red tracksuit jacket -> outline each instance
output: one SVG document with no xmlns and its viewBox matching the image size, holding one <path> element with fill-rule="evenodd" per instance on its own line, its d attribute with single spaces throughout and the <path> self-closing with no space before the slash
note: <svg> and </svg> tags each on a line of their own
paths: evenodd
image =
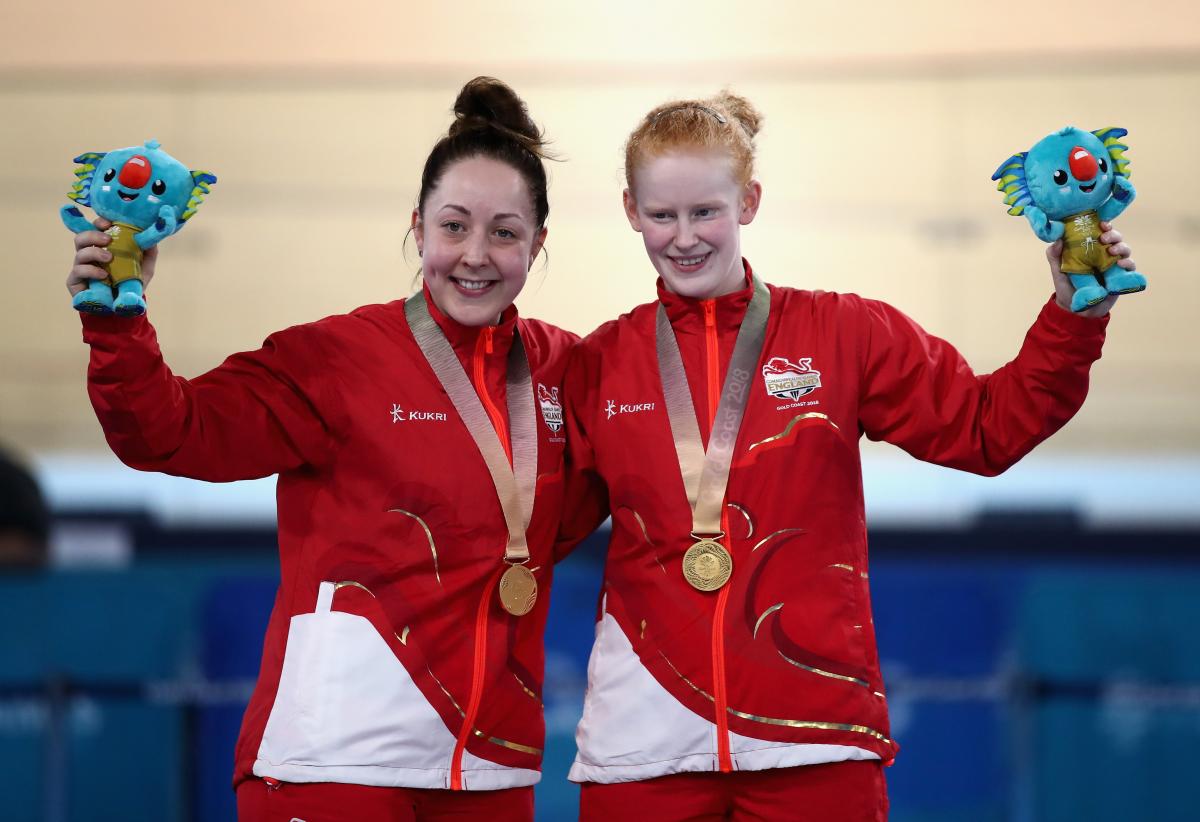
<svg viewBox="0 0 1200 822">
<path fill-rule="evenodd" d="M 410 333 L 400 300 L 272 334 L 259 351 L 238 354 L 193 381 L 173 376 L 161 358 L 153 329 L 146 320 L 83 316 L 84 340 L 91 346 L 88 391 L 110 446 L 129 466 L 216 482 L 279 475 L 277 493 L 281 582 L 266 636 L 261 670 L 237 744 L 235 784 L 253 774 L 294 782 L 327 781 L 422 788 L 496 789 L 534 784 L 539 779 L 544 727 L 542 715 L 543 634 L 562 495 L 562 417 L 556 399 L 572 335 L 542 322 L 519 319 L 511 307 L 496 328 L 468 328 L 441 315 L 429 299 L 430 311 L 451 342 L 504 441 L 508 442 L 504 368 L 516 328 L 527 349 L 538 406 L 538 482 L 528 539 L 540 595 L 533 612 L 518 618 L 504 612 L 495 593 L 508 531 L 483 458 Z"/>
<path fill-rule="evenodd" d="M 892 760 L 897 748 L 891 737 L 869 601 L 866 529 L 858 441 L 862 435 L 894 443 L 920 459 L 982 474 L 1000 474 L 1070 419 L 1085 399 L 1090 364 L 1100 356 L 1106 320 L 1085 319 L 1047 303 L 1014 360 L 990 375 L 976 376 L 956 350 L 886 304 L 848 295 L 770 287 L 771 305 L 764 345 L 735 449 L 722 523 L 733 562 L 733 578 L 718 592 L 702 593 L 686 584 L 680 558 L 691 543 L 692 518 L 676 456 L 655 353 L 656 303 L 644 305 L 596 330 L 577 347 L 566 377 L 569 497 L 589 500 L 564 527 L 582 532 L 611 511 L 612 533 L 572 780 L 604 783 L 644 779 L 682 771 L 752 770 L 854 759 Z M 750 289 L 702 302 L 666 292 L 659 281 L 659 294 L 676 333 L 705 444 Z"/>
</svg>

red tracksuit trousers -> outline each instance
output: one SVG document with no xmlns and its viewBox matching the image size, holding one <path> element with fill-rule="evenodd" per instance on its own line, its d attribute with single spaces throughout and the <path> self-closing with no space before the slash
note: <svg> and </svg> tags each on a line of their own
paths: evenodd
<svg viewBox="0 0 1200 822">
<path fill-rule="evenodd" d="M 338 783 L 267 783 L 254 777 L 241 783 L 237 790 L 238 822 L 471 822 L 476 819 L 491 822 L 532 822 L 534 815 L 534 793 L 532 787 L 485 791 L 428 790 L 404 788 L 390 788 Z"/>
<path fill-rule="evenodd" d="M 580 822 L 640 822 L 647 819 L 662 822 L 886 822 L 888 805 L 883 767 L 879 761 L 854 761 L 758 771 L 682 773 L 640 781 L 608 784 L 588 783 L 582 784 Z"/>
</svg>

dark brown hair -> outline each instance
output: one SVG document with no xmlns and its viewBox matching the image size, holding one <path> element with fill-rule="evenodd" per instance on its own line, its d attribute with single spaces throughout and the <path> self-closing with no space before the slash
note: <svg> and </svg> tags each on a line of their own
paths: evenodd
<svg viewBox="0 0 1200 822">
<path fill-rule="evenodd" d="M 454 104 L 455 119 L 446 135 L 435 144 L 427 159 L 423 170 L 417 208 L 422 213 L 427 198 L 437 186 L 446 169 L 459 160 L 482 156 L 505 163 L 520 173 L 528 186 L 532 201 L 537 229 L 545 225 L 549 209 L 546 172 L 543 160 L 548 158 L 543 134 L 530 117 L 525 103 L 508 85 L 494 78 L 479 76 L 464 85 Z"/>
</svg>

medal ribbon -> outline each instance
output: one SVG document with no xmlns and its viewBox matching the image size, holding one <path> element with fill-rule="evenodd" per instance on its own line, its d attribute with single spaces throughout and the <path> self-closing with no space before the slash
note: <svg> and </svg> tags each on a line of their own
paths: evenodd
<svg viewBox="0 0 1200 822">
<path fill-rule="evenodd" d="M 460 418 L 472 437 L 489 470 L 501 506 L 508 531 L 504 560 L 510 564 L 526 563 L 530 556 L 526 536 L 532 512 L 536 479 L 537 451 L 537 430 L 530 366 L 520 335 L 515 332 L 507 363 L 507 401 L 513 461 L 511 466 L 499 436 L 476 391 L 444 333 L 431 316 L 423 293 L 418 293 L 405 302 L 405 316 L 413 335 L 435 375 L 451 400 Z"/>
<path fill-rule="evenodd" d="M 656 348 L 661 382 L 683 481 L 693 516 L 693 535 L 715 535 L 721 533 L 721 518 L 735 444 L 749 396 L 750 382 L 762 353 L 770 305 L 770 292 L 757 277 L 752 277 L 753 295 L 739 329 L 706 451 L 701 438 L 694 406 L 676 335 L 663 306 L 659 305 L 656 327 Z"/>
</svg>

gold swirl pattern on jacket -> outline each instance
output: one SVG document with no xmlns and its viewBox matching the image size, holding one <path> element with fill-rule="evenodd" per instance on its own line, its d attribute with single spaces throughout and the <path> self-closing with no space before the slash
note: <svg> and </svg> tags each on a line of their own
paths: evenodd
<svg viewBox="0 0 1200 822">
<path fill-rule="evenodd" d="M 699 687 L 679 671 L 660 649 L 659 654 L 671 669 L 682 681 L 707 700 L 715 703 L 714 697 Z"/>
<path fill-rule="evenodd" d="M 531 698 L 541 704 L 540 700 L 534 692 L 519 678 L 515 672 L 513 676 L 516 680 L 524 692 Z"/>
<path fill-rule="evenodd" d="M 731 502 L 727 502 L 726 507 L 733 508 L 743 515 L 747 523 L 748 529 L 745 539 L 749 539 L 753 537 L 754 531 L 755 529 L 753 521 L 748 511 L 742 505 Z"/>
<path fill-rule="evenodd" d="M 863 680 L 853 677 L 834 673 L 803 664 L 789 657 L 781 651 L 779 651 L 780 656 L 786 661 L 800 669 L 822 676 L 859 685 L 866 688 L 870 689 L 870 684 Z"/>
<path fill-rule="evenodd" d="M 633 515 L 639 526 L 646 542 L 653 550 L 655 560 L 664 574 L 667 573 L 666 569 L 657 553 L 656 547 L 650 538 L 644 521 L 640 514 L 632 508 L 627 508 Z"/>
<path fill-rule="evenodd" d="M 727 706 L 726 710 L 729 714 L 740 718 L 771 725 L 807 729 L 844 731 L 865 734 L 873 737 L 887 744 L 891 744 L 891 740 L 880 732 L 865 726 L 852 724 L 775 718 L 746 713 Z M 676 668 L 660 650 L 660 655 L 670 668 L 688 685 L 695 691 L 710 701 L 716 702 L 712 696 L 694 684 Z"/>
<path fill-rule="evenodd" d="M 783 719 L 754 715 L 728 708 L 729 713 L 738 717 L 766 724 L 788 727 L 861 733 L 871 736 L 886 744 L 891 744 L 891 740 L 880 732 L 865 726 L 852 724 L 814 721 Z"/>
<path fill-rule="evenodd" d="M 541 748 L 532 747 L 486 735 L 486 734 L 477 728 L 472 728 L 471 731 L 473 735 L 498 746 L 540 757 L 543 752 Z M 458 713 L 465 719 L 465 712 L 441 682 L 427 666 L 427 671 L 434 681 L 451 702 Z"/>
<path fill-rule="evenodd" d="M 412 518 L 420 525 L 426 536 L 429 547 L 432 553 L 435 578 L 440 586 L 441 584 L 438 562 L 438 556 L 435 542 L 430 529 L 424 520 L 419 516 L 409 511 L 403 509 L 396 508 L 387 510 L 391 512 L 399 513 Z"/>
<path fill-rule="evenodd" d="M 758 618 L 755 624 L 752 634 L 752 638 L 756 638 L 759 628 L 767 616 L 779 610 L 784 606 L 783 601 L 767 608 Z"/>
<path fill-rule="evenodd" d="M 776 441 L 786 438 L 798 423 L 808 419 L 822 419 L 836 430 L 840 430 L 839 426 L 835 423 L 825 414 L 818 412 L 811 412 L 794 416 L 780 433 L 754 443 L 747 448 L 747 452 L 751 451 L 755 448 Z"/>
<path fill-rule="evenodd" d="M 757 550 L 770 540 L 775 537 L 788 532 L 793 532 L 806 533 L 805 529 L 801 528 L 785 528 L 774 532 L 761 540 L 751 549 L 751 553 Z"/>
<path fill-rule="evenodd" d="M 334 593 L 343 588 L 352 587 L 362 590 L 374 598 L 378 599 L 374 593 L 364 585 L 358 582 L 348 580 L 335 583 L 334 588 Z M 395 638 L 403 645 L 407 647 L 407 640 L 410 629 L 407 625 L 403 630 L 403 634 L 394 633 Z"/>
</svg>

